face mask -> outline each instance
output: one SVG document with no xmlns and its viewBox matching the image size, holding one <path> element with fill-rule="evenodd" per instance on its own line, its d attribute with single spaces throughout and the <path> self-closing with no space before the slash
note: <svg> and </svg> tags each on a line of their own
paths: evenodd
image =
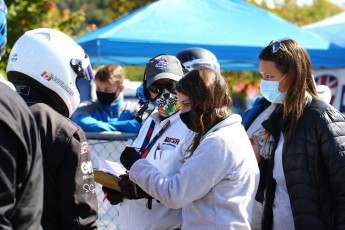
<svg viewBox="0 0 345 230">
<path fill-rule="evenodd" d="M 178 102 L 177 95 L 171 92 L 166 89 L 164 89 L 155 99 L 153 103 L 154 104 L 156 104 L 158 108 L 158 111 L 162 113 L 168 114 L 169 116 L 179 111 L 180 107 L 179 103 Z"/>
<path fill-rule="evenodd" d="M 279 84 L 281 80 L 285 78 L 286 74 L 280 81 L 273 81 L 261 80 L 260 87 L 261 94 L 269 101 L 272 103 L 281 104 L 284 102 L 286 96 L 286 92 L 280 92 L 279 89 Z"/>
<path fill-rule="evenodd" d="M 108 93 L 97 91 L 96 92 L 97 98 L 100 103 L 105 106 L 108 105 L 109 105 L 115 101 L 118 97 L 117 91 L 113 93 Z"/>
<path fill-rule="evenodd" d="M 192 129 L 191 126 L 191 118 L 190 120 L 191 114 L 190 116 L 191 112 L 192 111 L 188 111 L 188 112 L 181 113 L 179 114 L 180 118 L 182 121 L 187 127 L 189 129 L 194 131 L 196 131 Z"/>
</svg>

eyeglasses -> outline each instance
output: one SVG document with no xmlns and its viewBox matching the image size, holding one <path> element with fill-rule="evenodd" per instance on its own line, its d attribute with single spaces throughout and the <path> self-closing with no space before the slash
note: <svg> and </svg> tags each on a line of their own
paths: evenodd
<svg viewBox="0 0 345 230">
<path fill-rule="evenodd" d="M 273 55 L 275 53 L 278 52 L 281 47 L 281 43 L 278 41 L 276 41 L 272 40 L 269 44 L 270 45 L 267 45 L 271 47 L 271 51 Z"/>
<path fill-rule="evenodd" d="M 155 83 L 151 85 L 148 87 L 149 91 L 152 91 L 150 92 L 158 94 L 160 93 L 165 89 L 171 92 L 173 92 L 174 87 L 174 83 L 173 82 L 169 82 L 166 84 L 161 84 Z"/>
</svg>

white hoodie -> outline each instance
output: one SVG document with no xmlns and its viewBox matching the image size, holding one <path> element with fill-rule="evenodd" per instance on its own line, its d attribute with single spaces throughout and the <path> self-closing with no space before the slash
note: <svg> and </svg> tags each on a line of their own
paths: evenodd
<svg viewBox="0 0 345 230">
<path fill-rule="evenodd" d="M 162 203 L 172 208 L 182 208 L 182 218 L 183 220 L 182 229 L 195 229 L 200 230 L 221 229 L 250 229 L 250 225 L 252 214 L 253 203 L 259 180 L 259 171 L 256 159 L 251 145 L 243 126 L 241 124 L 241 117 L 236 114 L 219 123 L 206 134 L 191 158 L 187 159 L 178 172 L 169 175 L 163 174 L 157 170 L 147 159 L 142 159 L 136 162 L 132 167 L 130 173 L 130 178 L 152 196 L 159 200 Z"/>
</svg>

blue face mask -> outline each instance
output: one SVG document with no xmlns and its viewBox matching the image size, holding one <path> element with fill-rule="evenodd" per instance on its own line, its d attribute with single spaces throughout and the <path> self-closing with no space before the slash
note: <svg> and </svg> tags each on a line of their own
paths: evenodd
<svg viewBox="0 0 345 230">
<path fill-rule="evenodd" d="M 279 81 L 273 81 L 261 80 L 260 85 L 260 89 L 261 93 L 266 99 L 272 103 L 281 104 L 284 102 L 286 96 L 286 92 L 280 92 L 279 89 L 279 84 L 282 79 L 284 79 L 286 75 Z"/>
</svg>

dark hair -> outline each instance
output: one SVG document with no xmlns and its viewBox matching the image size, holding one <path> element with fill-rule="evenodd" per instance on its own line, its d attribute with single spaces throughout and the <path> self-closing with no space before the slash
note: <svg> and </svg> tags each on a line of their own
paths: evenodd
<svg viewBox="0 0 345 230">
<path fill-rule="evenodd" d="M 270 61 L 274 62 L 276 68 L 284 74 L 287 74 L 286 78 L 287 78 L 289 86 L 284 102 L 281 108 L 284 116 L 290 115 L 292 121 L 291 126 L 285 138 L 285 142 L 288 142 L 296 130 L 297 123 L 303 114 L 303 110 L 305 103 L 306 92 L 313 96 L 317 96 L 316 88 L 313 76 L 311 62 L 308 53 L 305 48 L 296 41 L 292 39 L 283 39 L 275 43 L 279 46 L 273 47 L 275 42 L 272 42 L 259 53 L 259 60 Z"/>
<path fill-rule="evenodd" d="M 222 75 L 208 67 L 202 66 L 198 66 L 179 80 L 175 87 L 176 91 L 189 97 L 191 104 L 191 118 L 193 130 L 197 132 L 193 142 L 188 150 L 191 156 L 198 146 L 203 135 L 215 124 L 229 116 L 230 116 L 231 112 L 232 101 L 230 97 L 227 81 Z"/>
</svg>

